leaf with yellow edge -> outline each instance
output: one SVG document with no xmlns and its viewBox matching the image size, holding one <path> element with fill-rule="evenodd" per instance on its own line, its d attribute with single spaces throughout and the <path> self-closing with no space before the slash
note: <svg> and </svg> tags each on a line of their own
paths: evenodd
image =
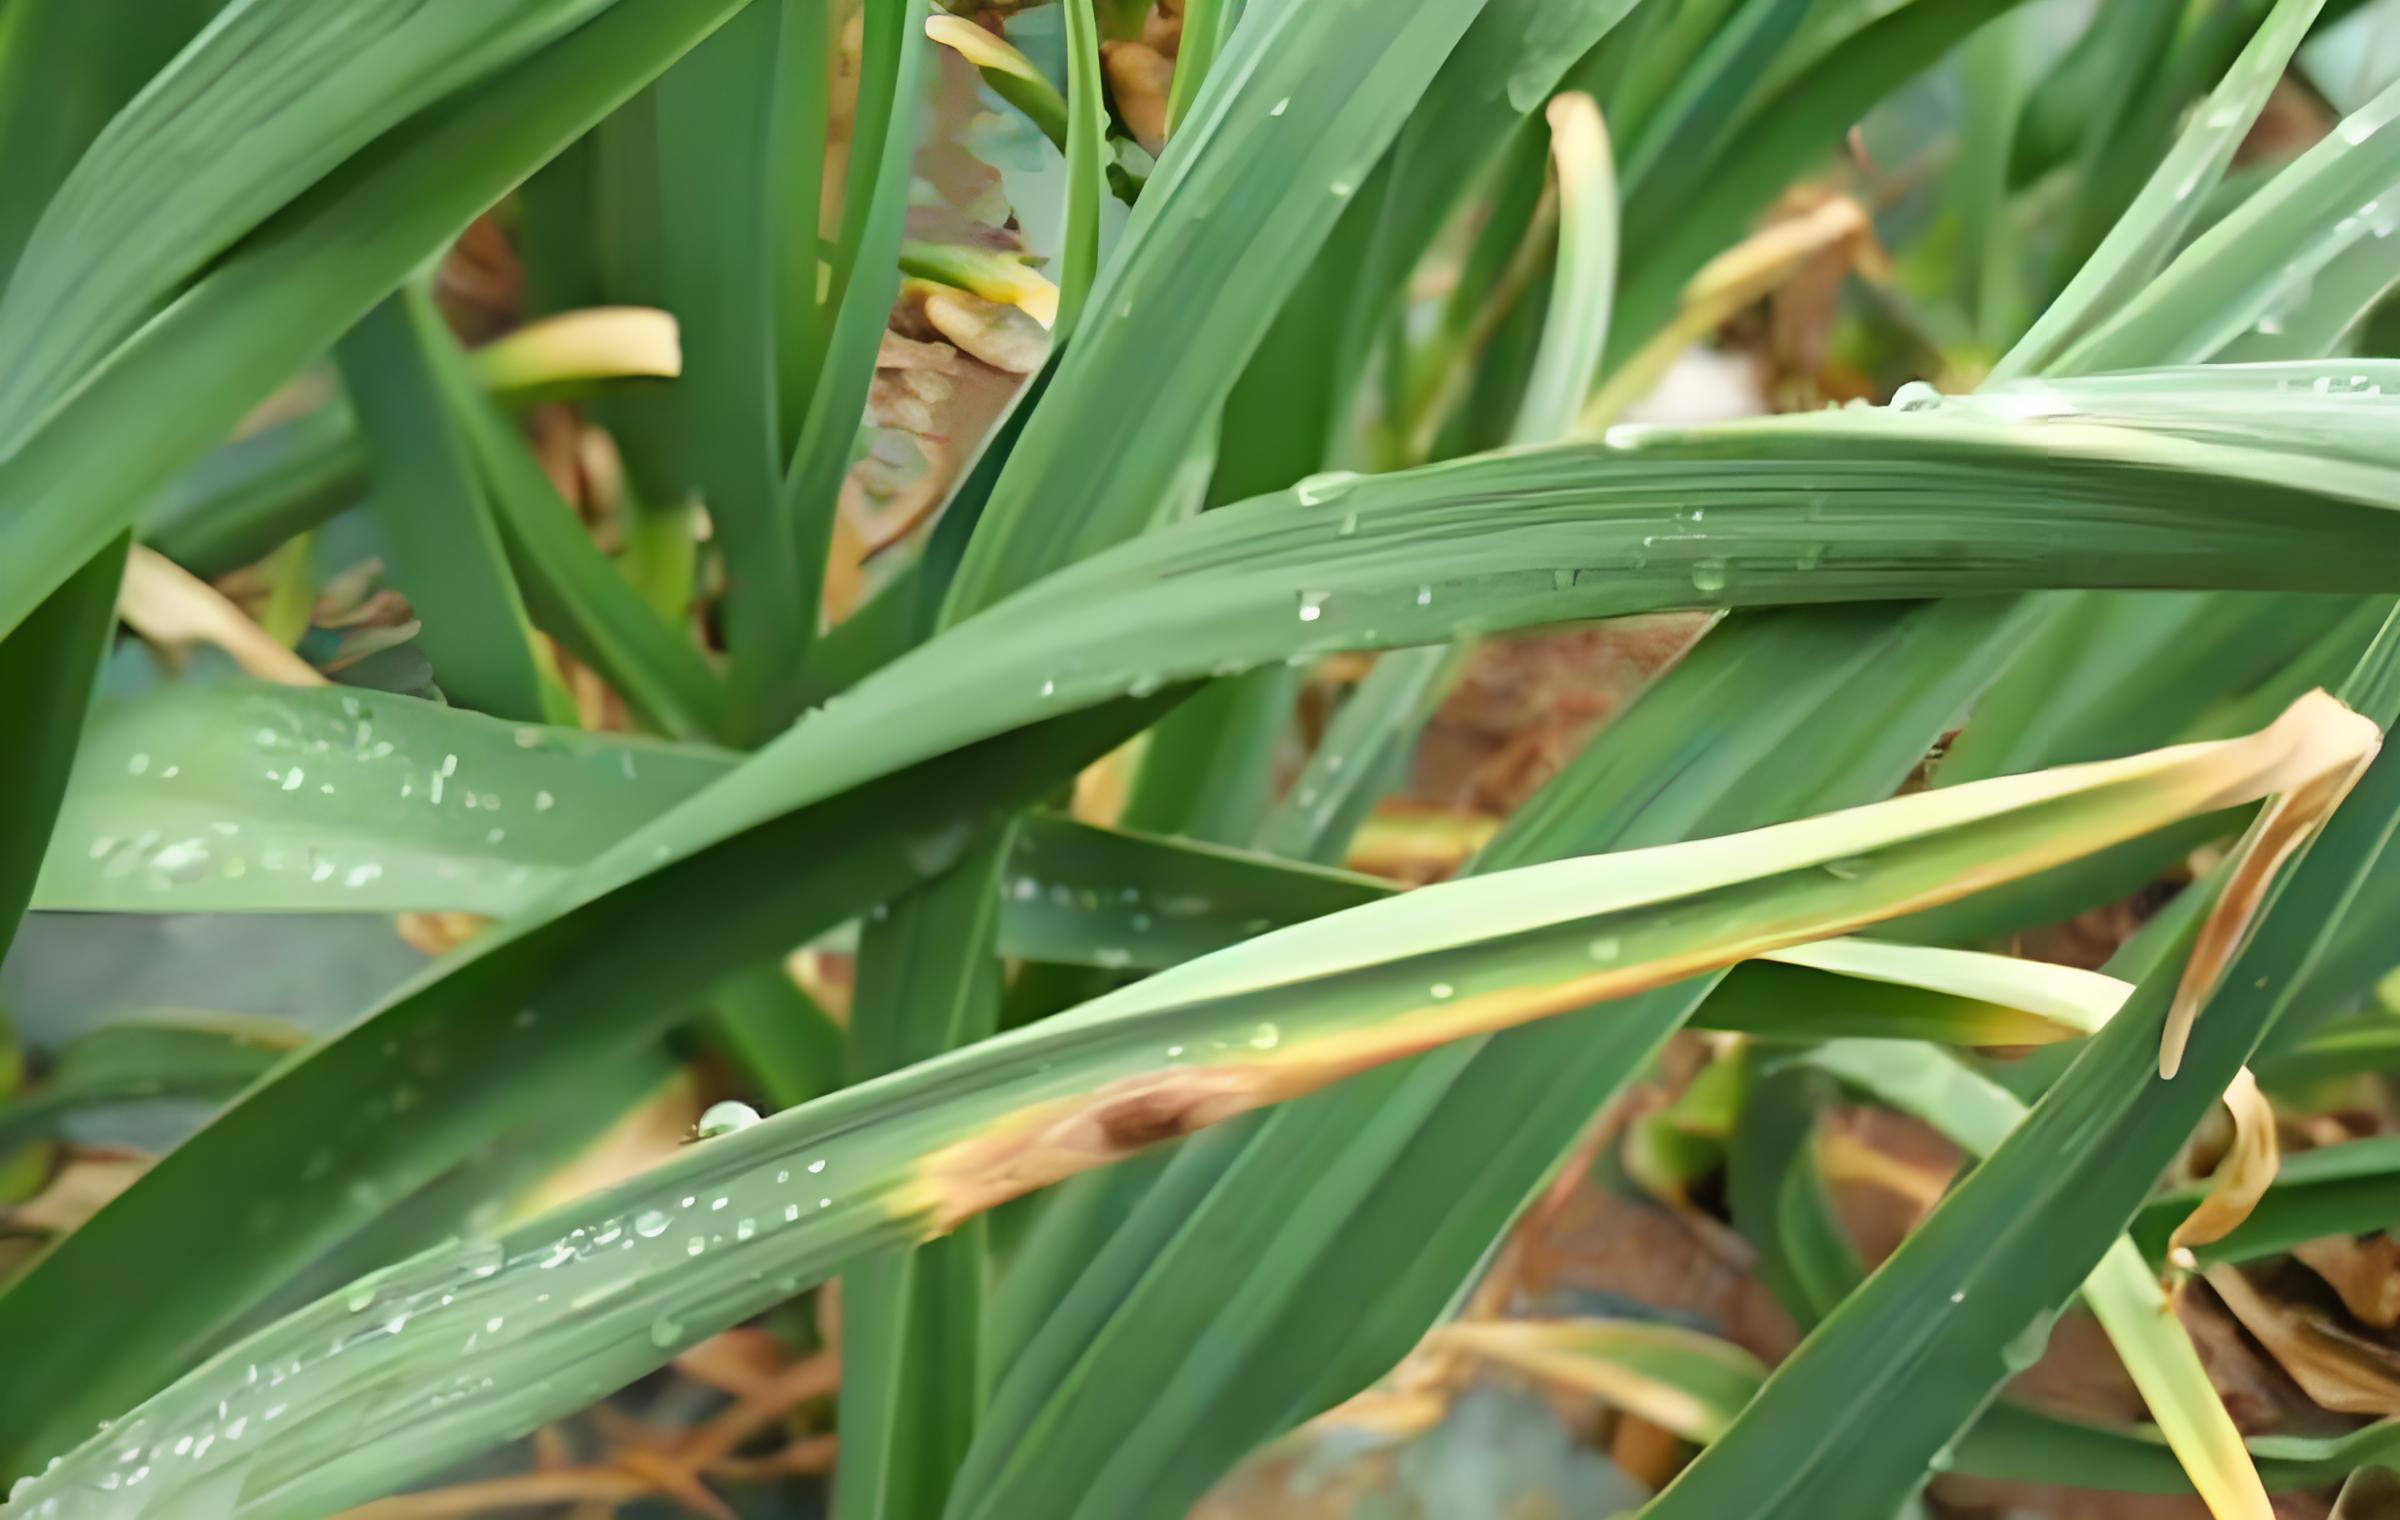
<svg viewBox="0 0 2400 1520">
<path fill-rule="evenodd" d="M 1726 1428 L 1766 1375 L 1767 1367 L 1748 1351 L 1712 1335 L 1668 1324 L 1600 1319 L 1469 1321 L 1438 1328 L 1427 1340 L 1432 1349 L 1465 1352 L 1592 1395 L 1697 1444 L 1712 1440 Z"/>
<path fill-rule="evenodd" d="M 146 1402 L 19 1491 L 24 1504 L 89 1490 L 129 1446 L 207 1452 L 158 1466 L 158 1503 L 247 1494 L 220 1514 L 299 1520 L 366 1498 L 581 1405 L 875 1249 L 934 1238 L 998 1203 L 1149 1146 L 1454 1039 L 1582 1009 L 1775 950 L 1911 912 L 2349 766 L 2379 739 L 2373 724 L 2315 692 L 2254 735 L 1928 792 L 1732 836 L 1574 859 L 1430 887 L 1268 934 L 1164 972 L 1075 1009 L 850 1088 L 701 1144 L 640 1177 L 501 1235 L 425 1252 L 270 1324 Z M 524 1375 L 572 1356 L 574 1379 Z M 369 1417 L 404 1405 L 417 1411 L 397 1429 Z M 280 1381 L 244 1378 L 248 1366 L 281 1366 Z"/>
<path fill-rule="evenodd" d="M 1967 950 L 1845 937 L 1780 949 L 1761 959 L 1843 978 L 1843 998 L 1858 997 L 1860 982 L 1906 990 L 1908 1000 L 1890 1005 L 1890 1013 L 1908 1018 L 1879 1032 L 1893 1037 L 1934 1038 L 1944 1043 L 1978 1045 L 2039 1045 L 2080 1038 L 2097 1030 L 2122 1003 L 2131 985 L 2104 972 Z M 1805 1038 L 1807 1011 L 1783 1008 L 1773 1027 L 1756 1022 L 1727 1023 L 1718 1003 L 1742 996 L 1742 971 L 1704 1005 L 1697 1019 L 1707 1027 L 1732 1027 Z M 1853 1019 L 1838 1028 L 1842 1034 L 1861 1032 Z M 1835 1018 L 1848 1019 L 1846 1010 L 1835 1010 Z"/>
<path fill-rule="evenodd" d="M 2119 1235 L 2083 1283 L 2083 1297 L 2113 1344 L 2156 1424 L 2215 1520 L 2274 1520 L 2275 1510 L 2238 1430 L 2211 1382 L 2194 1343 L 2174 1314 L 2168 1296 L 2130 1236 Z"/>
<path fill-rule="evenodd" d="M 995 303 L 1018 308 L 1046 329 L 1055 324 L 1060 304 L 1059 288 L 1019 255 L 964 245 L 911 240 L 900 245 L 899 264 L 904 273 L 964 291 Z M 1023 373 L 1023 366 L 1007 366 Z"/>
<path fill-rule="evenodd" d="M 1018 108 L 1056 147 L 1065 148 L 1069 121 L 1068 104 L 1058 89 L 1027 56 L 1002 37 L 963 16 L 937 14 L 926 17 L 925 32 L 929 39 L 956 52 L 979 71 L 984 81 L 1004 100 Z"/>
</svg>

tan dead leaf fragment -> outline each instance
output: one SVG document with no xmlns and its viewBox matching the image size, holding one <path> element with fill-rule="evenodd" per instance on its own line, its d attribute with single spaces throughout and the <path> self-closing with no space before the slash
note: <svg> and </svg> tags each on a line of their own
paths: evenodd
<svg viewBox="0 0 2400 1520">
<path fill-rule="evenodd" d="M 920 368 L 876 372 L 871 382 L 867 408 L 870 421 L 879 427 L 892 428 L 920 435 L 938 433 L 942 407 L 951 397 L 951 383 L 941 372 Z"/>
<path fill-rule="evenodd" d="M 929 369 L 947 374 L 957 371 L 959 361 L 958 350 L 947 344 L 921 341 L 887 329 L 881 336 L 876 362 L 877 370 Z M 931 294 L 929 289 L 919 294 Z"/>
<path fill-rule="evenodd" d="M 1167 137 L 1168 107 L 1174 71 L 1174 61 L 1140 42 L 1110 41 L 1101 45 L 1103 68 L 1120 117 L 1142 148 L 1154 157 L 1163 151 Z"/>
<path fill-rule="evenodd" d="M 139 1178 L 150 1164 L 149 1158 L 127 1153 L 77 1153 L 53 1176 L 45 1190 L 18 1206 L 0 1211 L 0 1228 L 31 1230 L 45 1234 L 64 1234 L 75 1230 Z"/>
<path fill-rule="evenodd" d="M 2213 1174 L 2210 1190 L 2201 1203 L 2177 1226 L 2170 1238 L 2170 1259 L 2180 1264 L 2189 1263 L 2191 1249 L 2223 1239 L 2247 1218 L 2275 1179 L 2280 1159 L 2274 1112 L 2247 1067 L 2240 1070 L 2222 1098 L 2233 1118 L 2236 1136 Z"/>
<path fill-rule="evenodd" d="M 222 593 L 162 555 L 137 543 L 130 552 L 119 602 L 120 617 L 148 642 L 169 649 L 204 643 L 225 651 L 246 673 L 264 680 L 293 685 L 325 685 L 325 677 L 288 648 L 277 642 Z"/>
<path fill-rule="evenodd" d="M 2222 1266 L 2206 1269 L 2205 1279 L 2241 1323 L 2314 1403 L 2333 1412 L 2381 1417 L 2400 1414 L 2400 1352 L 2346 1331 L 2309 1307 L 2271 1300 L 2234 1267 Z"/>
<path fill-rule="evenodd" d="M 1037 316 L 1018 306 L 994 301 L 967 291 L 944 287 L 927 292 L 924 303 L 925 319 L 958 349 L 987 364 L 1012 374 L 1029 374 L 1040 368 L 1049 348 L 1049 335 Z"/>
<path fill-rule="evenodd" d="M 1679 310 L 1668 326 L 1626 361 L 1593 396 L 1579 419 L 1580 430 L 1601 431 L 1654 389 L 1678 356 L 1745 308 L 1819 266 L 1824 255 L 1860 247 L 1872 237 L 1872 218 L 1855 200 L 1845 197 L 1825 202 L 1800 215 L 1772 223 L 1703 266 L 1684 289 Z"/>
<path fill-rule="evenodd" d="M 2354 1238 L 2340 1235 L 2295 1246 L 2291 1255 L 2319 1276 L 2339 1296 L 2351 1314 L 2374 1329 L 2391 1329 L 2400 1324 L 2400 1243 L 2381 1233 Z"/>
<path fill-rule="evenodd" d="M 1143 21 L 1141 39 L 1146 45 L 1171 58 L 1178 54 L 1183 23 L 1184 0 L 1159 0 Z"/>
</svg>

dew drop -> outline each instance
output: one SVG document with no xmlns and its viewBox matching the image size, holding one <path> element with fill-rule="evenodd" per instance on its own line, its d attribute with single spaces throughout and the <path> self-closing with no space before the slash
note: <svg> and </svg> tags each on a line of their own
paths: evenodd
<svg viewBox="0 0 2400 1520">
<path fill-rule="evenodd" d="M 1727 580 L 1727 565 L 1722 559 L 1709 558 L 1696 561 L 1691 568 L 1690 577 L 1695 591 L 1705 594 L 1714 593 L 1723 589 Z"/>
<path fill-rule="evenodd" d="M 663 1234 L 670 1227 L 671 1219 L 667 1214 L 656 1209 L 650 1209 L 642 1212 L 634 1221 L 634 1228 L 637 1234 L 646 1238 L 655 1238 Z"/>
<path fill-rule="evenodd" d="M 1301 622 L 1315 622 L 1321 618 L 1324 604 L 1329 598 L 1330 593 L 1320 592 L 1303 592 L 1299 594 L 1297 615 Z"/>
</svg>

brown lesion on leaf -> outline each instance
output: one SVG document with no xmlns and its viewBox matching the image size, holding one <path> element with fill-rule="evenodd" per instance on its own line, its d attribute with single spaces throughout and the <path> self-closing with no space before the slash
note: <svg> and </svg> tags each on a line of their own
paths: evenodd
<svg viewBox="0 0 2400 1520">
<path fill-rule="evenodd" d="M 1332 1075 L 1274 1062 L 1246 1062 L 1139 1074 L 1110 1083 L 1088 1094 L 1035 1105 L 1009 1116 L 984 1133 L 929 1156 L 920 1176 L 931 1190 L 935 1233 L 946 1233 L 975 1214 L 1088 1169 L 1114 1163 L 1144 1149 L 1321 1087 Z"/>
</svg>

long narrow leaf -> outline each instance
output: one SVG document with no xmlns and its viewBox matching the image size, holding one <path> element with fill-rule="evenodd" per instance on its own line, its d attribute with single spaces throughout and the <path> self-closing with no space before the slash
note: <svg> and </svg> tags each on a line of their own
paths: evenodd
<svg viewBox="0 0 2400 1520">
<path fill-rule="evenodd" d="M 559 1218 L 494 1241 L 432 1252 L 308 1309 L 215 1360 L 18 1492 L 21 1506 L 123 1482 L 122 1448 L 149 1462 L 154 1496 L 206 1494 L 229 1513 L 316 1514 L 501 1438 L 638 1372 L 867 1247 L 942 1233 L 996 1203 L 1151 1144 L 1439 1043 L 1657 986 L 1757 950 L 1813 938 L 2152 828 L 2170 818 L 2351 764 L 2373 729 L 2322 700 L 2251 738 L 1909 797 L 1745 836 L 1535 868 L 1410 894 L 1222 952 L 1041 1025 L 863 1086 L 722 1139 Z M 552 1356 L 552 1336 L 572 1337 L 584 1379 L 571 1388 L 492 1375 L 526 1356 Z M 362 1444 L 359 1419 L 399 1399 L 422 1412 Z M 1383 961 L 1373 944 L 1409 947 L 1401 960 Z M 242 1366 L 280 1369 L 250 1383 Z"/>
<path fill-rule="evenodd" d="M 385 300 L 347 337 L 339 350 L 345 379 L 376 469 L 376 504 L 395 558 L 395 577 L 425 625 L 419 639 L 435 662 L 435 678 L 464 705 L 505 717 L 534 722 L 545 714 L 541 685 L 525 611 L 466 437 L 437 374 L 437 346 L 448 342 L 428 291 L 410 287 Z"/>
</svg>

